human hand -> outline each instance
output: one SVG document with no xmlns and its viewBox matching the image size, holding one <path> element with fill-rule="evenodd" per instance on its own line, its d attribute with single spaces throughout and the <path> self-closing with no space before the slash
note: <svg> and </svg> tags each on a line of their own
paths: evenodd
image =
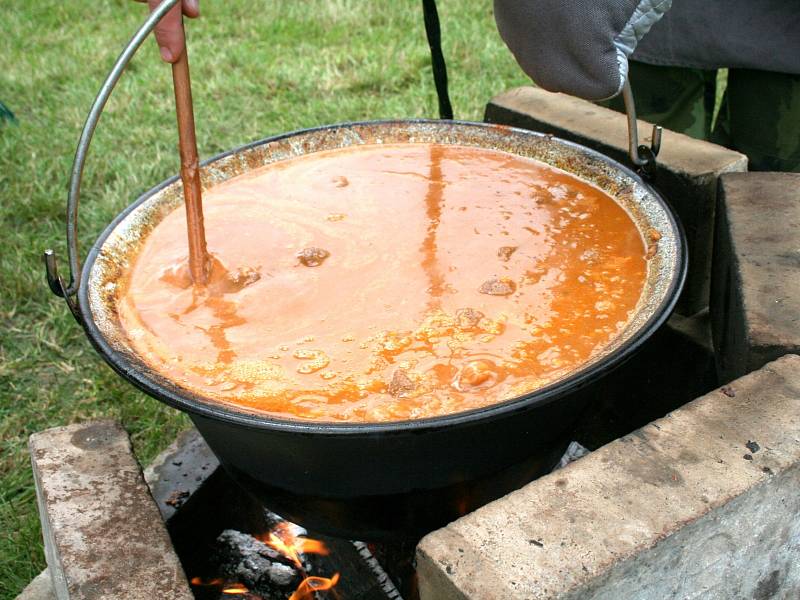
<svg viewBox="0 0 800 600">
<path fill-rule="evenodd" d="M 166 14 L 155 28 L 155 35 L 162 59 L 167 62 L 174 63 L 180 58 L 185 46 L 184 31 L 182 25 L 182 15 L 191 18 L 199 17 L 199 0 L 182 0 Z M 136 0 L 140 2 L 147 2 L 151 11 L 161 4 L 161 0 Z"/>
</svg>

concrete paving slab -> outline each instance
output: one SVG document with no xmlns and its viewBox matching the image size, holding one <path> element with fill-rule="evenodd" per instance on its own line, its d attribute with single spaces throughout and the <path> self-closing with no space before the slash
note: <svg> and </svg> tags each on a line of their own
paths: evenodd
<svg viewBox="0 0 800 600">
<path fill-rule="evenodd" d="M 709 278 L 712 248 L 717 179 L 721 173 L 747 170 L 747 156 L 719 146 L 670 131 L 665 130 L 658 160 L 660 167 L 655 184 L 675 208 L 686 230 L 690 254 L 689 269 L 686 285 L 678 310 L 683 314 L 691 315 L 703 309 L 708 303 Z M 528 86 L 510 90 L 492 98 L 486 107 L 485 121 L 544 132 L 585 145 L 628 165 L 627 149 L 628 145 L 626 117 L 622 114 L 581 99 Z M 652 125 L 639 121 L 640 143 L 648 143 Z"/>
<path fill-rule="evenodd" d="M 423 539 L 416 550 L 421 600 L 566 599 L 793 598 L 800 595 L 800 356 L 788 355 L 683 407 L 557 471 L 470 514 Z"/>
<path fill-rule="evenodd" d="M 98 421 L 55 428 L 32 435 L 29 441 L 47 561 L 56 597 L 60 600 L 92 600 L 104 598 L 191 600 L 193 596 L 179 561 L 172 548 L 164 523 L 143 479 L 141 470 L 132 453 L 128 436 L 118 424 L 110 421 Z"/>
<path fill-rule="evenodd" d="M 721 178 L 711 298 L 712 327 L 718 370 L 722 381 L 729 381 L 787 353 L 800 353 L 800 173 L 747 173 L 726 175 Z"/>
</svg>

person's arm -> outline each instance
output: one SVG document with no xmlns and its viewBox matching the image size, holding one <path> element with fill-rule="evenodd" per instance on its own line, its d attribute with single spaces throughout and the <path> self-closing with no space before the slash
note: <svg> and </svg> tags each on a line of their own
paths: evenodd
<svg viewBox="0 0 800 600">
<path fill-rule="evenodd" d="M 185 42 L 183 29 L 181 25 L 181 14 L 192 19 L 199 16 L 199 0 L 183 0 L 168 12 L 155 29 L 155 35 L 162 59 L 170 63 L 177 61 L 183 51 Z M 161 2 L 161 0 L 136 0 L 140 2 L 147 2 L 152 12 Z"/>
<path fill-rule="evenodd" d="M 618 95 L 627 77 L 628 58 L 640 40 L 671 6 L 673 0 L 494 0 L 495 19 L 501 36 L 523 70 L 541 87 L 550 91 L 563 92 L 591 100 L 603 100 Z"/>
</svg>

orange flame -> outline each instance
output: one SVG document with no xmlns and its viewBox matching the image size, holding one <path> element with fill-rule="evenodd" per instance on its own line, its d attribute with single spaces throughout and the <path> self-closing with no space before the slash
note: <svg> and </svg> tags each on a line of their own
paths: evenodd
<svg viewBox="0 0 800 600">
<path fill-rule="evenodd" d="M 220 578 L 208 579 L 203 579 L 200 577 L 193 577 L 190 581 L 191 584 L 197 586 L 221 586 L 225 584 L 225 580 Z"/>
<path fill-rule="evenodd" d="M 236 583 L 223 588 L 222 592 L 225 594 L 234 595 L 242 595 L 247 594 L 249 590 L 243 584 Z"/>
<path fill-rule="evenodd" d="M 323 541 L 296 536 L 293 532 L 291 523 L 281 522 L 269 534 L 253 536 L 292 561 L 301 572 L 305 572 L 299 555 L 304 554 L 312 554 L 329 555 L 329 550 Z M 309 576 L 302 580 L 298 587 L 290 596 L 289 600 L 314 600 L 314 593 L 329 590 L 336 586 L 340 576 L 338 572 L 330 578 L 315 576 Z M 191 584 L 197 586 L 212 586 L 221 588 L 222 593 L 228 595 L 244 595 L 249 593 L 248 588 L 240 583 L 230 583 L 222 578 L 206 579 L 198 577 L 192 577 Z"/>
<path fill-rule="evenodd" d="M 291 600 L 313 600 L 314 594 L 318 592 L 332 589 L 338 583 L 339 577 L 339 573 L 335 573 L 331 578 L 312 576 L 306 577 L 288 599 Z"/>
<path fill-rule="evenodd" d="M 318 540 L 295 536 L 292 532 L 289 524 L 284 522 L 277 525 L 270 534 L 255 537 L 293 562 L 298 568 L 303 569 L 299 554 L 312 554 L 329 555 L 329 550 L 323 542 Z"/>
<path fill-rule="evenodd" d="M 210 587 L 216 587 L 221 588 L 222 593 L 230 595 L 243 595 L 248 593 L 250 591 L 243 584 L 237 583 L 230 583 L 221 578 L 205 579 L 198 577 L 193 577 L 190 581 L 191 584 L 195 586 Z"/>
</svg>

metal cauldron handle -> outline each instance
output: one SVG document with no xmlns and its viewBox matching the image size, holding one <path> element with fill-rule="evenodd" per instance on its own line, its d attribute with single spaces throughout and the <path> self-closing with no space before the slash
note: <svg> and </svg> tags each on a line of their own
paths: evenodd
<svg viewBox="0 0 800 600">
<path fill-rule="evenodd" d="M 65 299 L 74 317 L 82 324 L 83 319 L 79 306 L 74 297 L 78 292 L 81 270 L 77 234 L 80 191 L 85 162 L 95 129 L 107 101 L 126 67 L 143 42 L 161 20 L 180 0 L 164 0 L 148 17 L 121 52 L 94 100 L 81 133 L 72 167 L 67 204 L 67 248 L 69 267 L 69 283 L 65 284 L 58 271 L 56 256 L 51 248 L 44 251 L 44 259 L 48 285 L 53 293 Z"/>
<path fill-rule="evenodd" d="M 646 177 L 651 178 L 655 175 L 656 159 L 660 149 L 662 136 L 662 127 L 658 125 L 653 125 L 650 146 L 639 145 L 636 108 L 629 77 L 624 82 L 622 93 L 627 118 L 629 145 L 628 152 L 631 162 L 638 167 Z"/>
</svg>

